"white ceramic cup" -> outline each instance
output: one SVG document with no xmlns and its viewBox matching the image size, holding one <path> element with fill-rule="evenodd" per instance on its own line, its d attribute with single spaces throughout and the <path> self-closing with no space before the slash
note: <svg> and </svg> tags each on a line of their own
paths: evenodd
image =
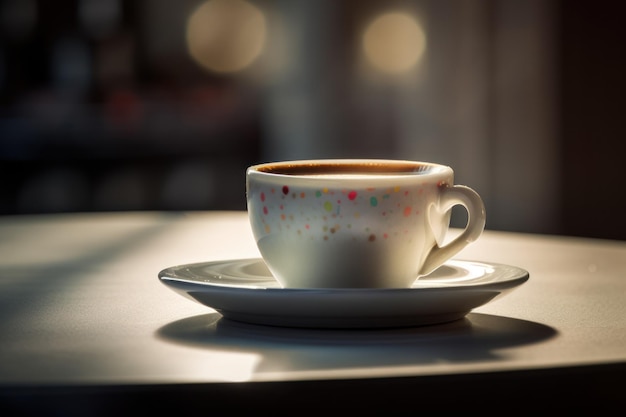
<svg viewBox="0 0 626 417">
<path fill-rule="evenodd" d="M 252 230 L 262 257 L 277 281 L 285 288 L 407 288 L 420 276 L 430 273 L 482 234 L 486 218 L 484 205 L 479 195 L 471 188 L 453 184 L 453 170 L 447 166 L 427 162 L 368 159 L 328 159 L 273 162 L 251 166 L 246 172 L 247 209 Z M 467 226 L 457 237 L 444 244 L 449 225 L 451 210 L 454 205 L 464 206 L 468 213 Z"/>
</svg>

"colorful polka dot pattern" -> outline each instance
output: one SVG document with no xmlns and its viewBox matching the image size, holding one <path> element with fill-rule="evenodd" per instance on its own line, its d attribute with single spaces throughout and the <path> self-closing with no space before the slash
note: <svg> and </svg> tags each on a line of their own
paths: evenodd
<svg viewBox="0 0 626 417">
<path fill-rule="evenodd" d="M 436 188 L 442 184 L 426 184 L 407 187 L 394 186 L 382 188 L 367 187 L 356 189 L 341 189 L 329 187 L 308 188 L 296 189 L 287 185 L 280 186 L 258 185 L 248 191 L 248 207 L 257 217 L 257 228 L 262 227 L 262 233 L 269 234 L 275 232 L 291 232 L 300 238 L 317 239 L 327 241 L 341 238 L 360 239 L 373 243 L 399 237 L 410 240 L 412 238 L 408 232 L 416 222 L 425 222 L 425 201 L 432 201 L 431 194 L 437 192 Z"/>
</svg>

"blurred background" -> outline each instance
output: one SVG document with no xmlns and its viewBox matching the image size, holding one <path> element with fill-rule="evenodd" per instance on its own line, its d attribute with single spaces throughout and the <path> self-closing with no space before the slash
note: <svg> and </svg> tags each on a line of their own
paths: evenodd
<svg viewBox="0 0 626 417">
<path fill-rule="evenodd" d="M 626 239 L 625 140 L 624 115 L 625 33 L 618 1 L 491 0 L 0 0 L 0 215 L 129 210 L 182 210 L 245 209 L 245 168 L 253 163 L 282 159 L 341 157 L 369 157 L 426 160 L 454 166 L 457 183 L 469 185 L 483 196 L 487 209 L 487 229 Z M 453 226 L 464 223 L 462 210 L 454 211 Z"/>
</svg>

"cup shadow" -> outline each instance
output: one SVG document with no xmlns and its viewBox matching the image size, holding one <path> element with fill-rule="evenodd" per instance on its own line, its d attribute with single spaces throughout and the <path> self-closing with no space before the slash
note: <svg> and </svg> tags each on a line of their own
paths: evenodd
<svg viewBox="0 0 626 417">
<path fill-rule="evenodd" d="M 197 348 L 226 350 L 258 354 L 263 358 L 256 371 L 274 371 L 278 370 L 307 371 L 331 369 L 387 367 L 396 366 L 417 366 L 438 363 L 469 363 L 488 360 L 501 361 L 506 354 L 504 349 L 543 342 L 556 336 L 558 332 L 553 328 L 539 323 L 488 314 L 469 313 L 465 318 L 444 324 L 416 327 L 381 329 L 308 329 L 276 327 L 243 323 L 223 318 L 220 314 L 212 313 L 185 318 L 165 325 L 157 330 L 156 337 L 169 342 Z"/>
</svg>

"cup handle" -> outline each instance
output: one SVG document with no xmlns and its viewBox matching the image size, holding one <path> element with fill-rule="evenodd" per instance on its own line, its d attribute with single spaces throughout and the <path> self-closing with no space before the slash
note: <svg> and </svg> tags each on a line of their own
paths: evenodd
<svg viewBox="0 0 626 417">
<path fill-rule="evenodd" d="M 430 273 L 456 254 L 470 243 L 478 239 L 484 230 L 486 221 L 486 214 L 484 204 L 478 193 L 469 187 L 461 185 L 448 185 L 442 186 L 440 195 L 439 208 L 440 211 L 447 212 L 457 205 L 464 206 L 468 214 L 468 220 L 464 230 L 461 234 L 447 244 L 442 246 L 436 245 L 427 256 L 418 275 L 426 275 Z"/>
</svg>

